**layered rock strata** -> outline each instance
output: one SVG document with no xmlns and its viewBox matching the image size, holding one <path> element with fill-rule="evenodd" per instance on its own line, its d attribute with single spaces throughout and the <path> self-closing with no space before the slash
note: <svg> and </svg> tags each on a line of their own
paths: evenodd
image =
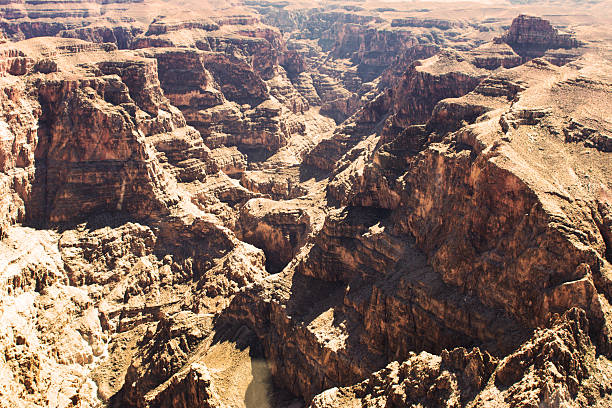
<svg viewBox="0 0 612 408">
<path fill-rule="evenodd" d="M 605 181 L 606 153 L 591 146 L 588 164 L 572 159 L 585 145 L 566 141 L 563 130 L 586 102 L 581 92 L 592 92 L 599 101 L 607 100 L 596 83 L 575 84 L 573 79 L 586 74 L 581 65 L 560 69 L 540 59 L 491 77 L 462 98 L 441 100 L 425 127 L 368 138 L 345 155 L 349 166 L 338 168 L 327 189 L 343 207 L 328 214 L 325 225 L 288 270 L 241 293 L 226 312 L 227 319 L 245 322 L 254 327 L 270 360 L 271 370 L 279 383 L 309 400 L 324 388 L 351 384 L 366 373 L 382 368 L 385 361 L 408 359 L 413 349 L 438 354 L 464 340 L 463 347 L 476 346 L 496 356 L 504 356 L 529 338 L 532 328 L 546 326 L 550 318 L 578 305 L 589 322 L 589 342 L 604 353 L 609 353 L 609 265 L 605 222 L 606 194 L 588 188 L 592 176 Z M 559 391 L 544 390 L 533 400 L 541 402 L 578 395 L 578 388 L 569 385 Z M 350 390 L 321 395 L 312 404 L 343 404 Z M 466 396 L 433 393 L 463 406 Z M 520 380 L 529 370 L 513 376 L 514 392 L 520 393 Z M 462 216 L 461 221 L 445 223 L 449 209 Z M 307 303 L 307 291 L 325 299 L 314 305 Z M 606 127 L 605 117 L 589 115 L 602 129 Z M 494 366 L 488 366 L 481 386 L 488 382 Z M 475 398 L 484 407 L 489 390 Z M 557 104 L 542 110 L 540 103 L 555 100 Z M 545 159 L 542 152 L 564 152 Z M 559 169 L 573 169 L 567 179 Z M 362 398 L 376 398 L 372 388 Z M 317 350 L 315 357 L 305 356 L 307 350 Z M 537 246 L 521 246 L 535 238 Z M 426 398 L 406 393 L 405 399 Z M 467 208 L 480 208 L 477 216 Z M 579 227 L 570 220 L 582 219 Z M 445 322 L 463 323 L 450 327 Z"/>
<path fill-rule="evenodd" d="M 520 16 L 511 23 L 511 9 L 474 5 L 383 6 L 370 2 L 309 6 L 302 3 L 261 1 L 185 4 L 170 12 L 165 4 L 146 0 L 144 4 L 12 3 L 1 9 L 6 40 L 53 35 L 0 45 L 0 406 L 242 407 L 449 406 L 455 407 L 602 406 L 611 405 L 612 341 L 612 214 L 610 173 L 612 81 L 608 43 L 599 32 L 606 17 L 577 21 L 563 4 L 547 5 L 547 11 L 576 30 L 576 37 L 563 34 L 543 19 Z"/>
<path fill-rule="evenodd" d="M 569 33 L 561 33 L 551 25 L 548 21 L 538 17 L 521 15 L 513 20 L 512 24 L 506 33 L 495 41 L 499 43 L 503 42 L 509 45 L 518 54 L 525 60 L 544 56 L 547 51 L 553 49 L 570 49 L 578 47 L 583 44 Z M 558 65 L 562 65 L 567 61 L 563 61 Z"/>
</svg>

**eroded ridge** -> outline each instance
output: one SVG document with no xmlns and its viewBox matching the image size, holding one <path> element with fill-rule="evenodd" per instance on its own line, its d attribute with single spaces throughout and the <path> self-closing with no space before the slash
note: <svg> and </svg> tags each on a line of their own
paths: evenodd
<svg viewBox="0 0 612 408">
<path fill-rule="evenodd" d="M 0 407 L 222 407 L 226 408 L 445 407 L 612 407 L 612 48 L 606 2 L 515 5 L 353 2 L 251 1 L 169 3 L 153 1 L 53 1 L 5 2 L 0 11 Z"/>
</svg>

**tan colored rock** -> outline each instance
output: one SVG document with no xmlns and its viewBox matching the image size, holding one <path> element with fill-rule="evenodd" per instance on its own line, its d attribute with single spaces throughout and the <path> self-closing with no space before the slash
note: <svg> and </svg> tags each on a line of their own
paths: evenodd
<svg viewBox="0 0 612 408">
<path fill-rule="evenodd" d="M 225 406 L 220 400 L 218 393 L 214 387 L 210 373 L 206 366 L 194 363 L 185 374 L 179 374 L 172 377 L 167 389 L 156 395 L 154 400 L 147 404 L 151 407 L 163 407 L 167 406 L 180 407 L 191 407 L 196 406 L 206 408 L 224 408 Z"/>
<path fill-rule="evenodd" d="M 419 405 L 457 407 L 472 406 L 481 407 L 529 405 L 562 406 L 591 406 L 606 386 L 598 381 L 609 373 L 610 362 L 603 358 L 598 358 L 593 354 L 594 348 L 586 332 L 588 324 L 583 313 L 575 309 L 567 313 L 550 329 L 539 331 L 517 351 L 500 362 L 477 349 L 468 352 L 464 349 L 445 350 L 440 357 L 423 352 L 402 363 L 394 362 L 361 383 L 347 387 L 329 389 L 314 398 L 309 407 L 374 407 L 383 406 L 398 407 Z"/>
<path fill-rule="evenodd" d="M 514 6 L 473 4 L 414 4 L 280 2 L 188 1 L 169 10 L 164 2 L 119 3 L 41 2 L 9 2 L 0 9 L 0 406 L 98 407 L 102 406 L 337 407 L 402 407 L 609 406 L 612 311 L 610 140 L 610 48 L 604 4 L 523 4 L 525 12 L 550 16 L 552 22 L 517 15 Z"/>
<path fill-rule="evenodd" d="M 250 200 L 242 207 L 238 222 L 241 239 L 255 246 L 263 249 L 266 255 L 266 263 L 270 271 L 277 272 L 290 262 L 304 244 L 312 230 L 311 221 L 311 211 L 301 209 L 301 202 L 285 203 L 279 203 L 266 199 L 259 198 Z"/>
<path fill-rule="evenodd" d="M 290 199 L 305 196 L 308 192 L 306 188 L 301 185 L 299 177 L 299 169 L 295 168 L 279 169 L 270 170 L 250 171 L 243 173 L 240 183 L 253 192 L 269 195 L 275 200 Z"/>
<path fill-rule="evenodd" d="M 566 49 L 575 48 L 583 44 L 569 33 L 561 33 L 550 24 L 547 20 L 537 17 L 522 14 L 513 20 L 511 26 L 505 34 L 496 40 L 496 42 L 503 42 L 511 46 L 525 60 L 543 56 L 547 50 L 563 48 Z M 558 65 L 564 65 L 567 61 L 564 61 Z"/>
</svg>

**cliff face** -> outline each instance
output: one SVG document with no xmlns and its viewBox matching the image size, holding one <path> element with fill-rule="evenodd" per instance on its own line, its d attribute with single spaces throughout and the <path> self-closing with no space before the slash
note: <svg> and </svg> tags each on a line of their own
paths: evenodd
<svg viewBox="0 0 612 408">
<path fill-rule="evenodd" d="M 34 151 L 38 142 L 37 127 L 37 103 L 28 96 L 25 84 L 17 80 L 3 82 L 2 103 L 3 111 L 3 134 L 0 155 L 1 180 L 2 188 L 1 198 L 2 218 L 0 222 L 0 234 L 4 235 L 8 226 L 25 219 L 25 202 L 30 200 L 31 184 L 35 174 L 34 159 Z"/>
<path fill-rule="evenodd" d="M 124 210 L 142 217 L 163 207 L 165 201 L 155 202 L 157 197 L 162 195 L 165 187 L 163 177 L 154 158 L 154 153 L 145 142 L 145 138 L 127 112 L 104 100 L 105 92 L 97 93 L 94 88 L 104 88 L 106 84 L 102 80 L 82 83 L 59 82 L 39 84 L 40 96 L 43 106 L 43 122 L 46 126 L 39 129 L 40 142 L 37 151 L 41 179 L 35 181 L 34 189 L 39 191 L 40 203 L 47 203 L 43 208 L 37 209 L 36 204 L 32 205 L 32 212 L 46 215 L 51 222 L 65 221 L 100 211 Z M 124 96 L 127 100 L 118 102 L 131 103 L 124 84 Z M 154 201 L 139 200 L 138 197 L 151 197 Z"/>
<path fill-rule="evenodd" d="M 335 41 L 331 54 L 337 58 L 348 58 L 357 64 L 357 72 L 362 82 L 369 82 L 377 77 L 390 65 L 396 61 L 399 53 L 418 44 L 418 39 L 409 31 L 381 30 L 364 25 L 352 24 L 339 24 L 329 32 L 329 39 Z"/>
<path fill-rule="evenodd" d="M 495 41 L 498 42 L 503 42 L 511 46 L 515 52 L 525 59 L 523 60 L 541 57 L 550 49 L 572 49 L 580 46 L 581 42 L 568 33 L 561 33 L 551 25 L 548 21 L 538 17 L 524 15 L 520 15 L 514 20 L 506 33 Z"/>
<path fill-rule="evenodd" d="M 161 85 L 169 99 L 182 111 L 188 123 L 196 128 L 204 137 L 206 145 L 213 149 L 225 146 L 236 146 L 248 154 L 268 156 L 288 144 L 291 135 L 303 133 L 306 128 L 300 115 L 309 109 L 308 104 L 292 85 L 281 63 L 288 63 L 283 57 L 284 43 L 278 32 L 270 28 L 246 28 L 242 25 L 232 27 L 237 37 L 230 37 L 215 30 L 220 27 L 214 27 L 186 46 L 175 32 L 186 27 L 164 25 L 164 29 L 149 30 L 136 47 L 140 48 L 149 46 L 154 38 L 163 39 L 164 48 L 143 50 L 144 55 L 158 59 Z M 221 26 L 232 21 L 220 21 Z M 183 48 L 167 48 L 179 45 Z"/>
<path fill-rule="evenodd" d="M 488 72 L 478 69 L 458 55 L 438 55 L 424 61 L 416 63 L 405 72 L 400 83 L 394 91 L 394 109 L 395 115 L 393 119 L 396 126 L 406 127 L 411 124 L 423 123 L 427 121 L 434 107 L 440 100 L 453 97 L 462 96 L 474 89 Z"/>
<path fill-rule="evenodd" d="M 606 193 L 576 187 L 589 185 L 588 171 L 602 178 L 606 154 L 593 146 L 588 164 L 571 159 L 585 144 L 568 143 L 563 130 L 575 120 L 571 117 L 586 101 L 581 95 L 590 91 L 600 103 L 608 98 L 594 82 L 576 84 L 572 78 L 586 74 L 579 66 L 561 69 L 539 59 L 504 73 L 493 75 L 462 97 L 442 100 L 433 109 L 426 125 L 385 128 L 382 134 L 364 135 L 336 164 L 327 190 L 330 202 L 345 206 L 329 213 L 322 228 L 289 267 L 278 277 L 267 279 L 236 297 L 225 315 L 254 327 L 271 361 L 271 370 L 279 383 L 308 400 L 323 389 L 352 383 L 365 373 L 383 368 L 385 360 L 408 361 L 398 375 L 392 366 L 363 383 L 340 390 L 335 388 L 316 397 L 311 406 L 341 406 L 379 396 L 399 406 L 408 401 L 456 401 L 458 407 L 474 399 L 484 407 L 489 394 L 514 401 L 527 398 L 521 384 L 529 383 L 529 369 L 513 368 L 512 391 L 505 395 L 501 379 L 493 389 L 484 390 L 489 378 L 503 378 L 510 363 L 498 363 L 477 351 L 468 358 L 465 351 L 455 351 L 452 363 L 443 351 L 442 359 L 410 355 L 413 349 L 439 354 L 443 348 L 477 346 L 498 357 L 508 356 L 521 342 L 525 350 L 549 342 L 530 330 L 547 325 L 550 318 L 578 305 L 586 314 L 567 318 L 569 326 L 586 318 L 598 334 L 589 339 L 599 350 L 609 350 L 609 275 L 607 211 Z M 411 390 L 383 397 L 381 381 L 395 381 L 405 375 L 412 381 L 431 372 L 432 390 L 442 371 L 465 370 L 469 365 L 472 375 L 455 379 L 460 387 L 424 394 Z M 537 400 L 584 398 L 591 393 L 559 378 L 558 392 L 539 384 Z M 604 117 L 589 115 L 601 131 L 606 127 Z M 308 305 L 309 291 L 322 299 L 317 305 Z M 592 365 L 585 378 L 598 378 L 598 369 Z M 460 215 L 453 223 L 446 222 L 449 213 Z M 435 368 L 437 364 L 460 364 L 454 368 Z M 507 358 L 515 362 L 531 352 Z M 543 151 L 559 153 L 545 160 Z M 577 177 L 562 175 L 569 167 Z M 431 371 L 411 372 L 421 365 Z M 565 95 L 563 100 L 550 95 Z"/>
<path fill-rule="evenodd" d="M 177 132 L 186 125 L 182 115 L 170 105 L 161 92 L 154 61 L 123 60 L 108 61 L 102 61 L 90 66 L 93 73 L 100 76 L 82 80 L 44 79 L 34 83 L 41 106 L 39 142 L 36 148 L 39 176 L 34 185 L 34 193 L 39 199 L 31 206 L 32 220 L 41 217 L 52 222 L 66 221 L 100 211 L 126 211 L 139 218 L 144 218 L 155 212 L 164 212 L 166 207 L 174 201 L 171 182 L 161 170 L 155 151 L 146 139 L 157 134 Z"/>
<path fill-rule="evenodd" d="M 367 164 L 362 174 L 355 174 L 356 168 L 350 168 L 338 174 L 330 186 L 352 185 L 353 189 L 345 190 L 348 205 L 373 205 L 370 197 L 379 197 L 386 193 L 382 185 L 393 191 L 398 187 L 404 190 L 399 200 L 374 201 L 374 205 L 395 209 L 404 208 L 396 223 L 408 229 L 420 248 L 430 254 L 432 265 L 451 273 L 442 280 L 460 287 L 470 287 L 461 271 L 476 270 L 479 277 L 467 291 L 476 294 L 481 281 L 490 271 L 497 276 L 502 261 L 501 271 L 513 271 L 512 289 L 499 287 L 491 293 L 509 313 L 532 325 L 543 324 L 535 311 L 548 312 L 568 300 L 552 291 L 544 297 L 536 294 L 546 288 L 537 289 L 534 284 L 517 285 L 519 276 L 532 276 L 540 267 L 521 259 L 521 253 L 538 260 L 537 265 L 554 264 L 562 252 L 570 257 L 562 265 L 546 269 L 553 274 L 540 280 L 555 288 L 566 290 L 573 286 L 580 295 L 585 308 L 589 310 L 594 288 L 586 277 L 590 274 L 583 269 L 607 270 L 597 259 L 605 258 L 605 233 L 599 232 L 598 209 L 598 194 L 569 206 L 556 203 L 539 191 L 547 177 L 545 173 L 531 176 L 539 183 L 533 184 L 527 179 L 529 171 L 518 174 L 512 164 L 515 154 L 527 161 L 539 159 L 517 146 L 511 151 L 495 144 L 493 124 L 510 133 L 528 131 L 523 126 L 543 126 L 559 136 L 570 119 L 565 110 L 556 108 L 537 119 L 538 108 L 524 106 L 521 101 L 535 102 L 529 95 L 549 92 L 536 86 L 537 78 L 564 75 L 547 64 L 538 62 L 516 70 L 507 76 L 501 75 L 490 82 L 485 81 L 472 92 L 461 98 L 443 101 L 438 104 L 427 127 L 442 123 L 452 109 L 461 118 L 452 120 L 456 127 L 461 121 L 473 122 L 476 115 L 483 115 L 479 121 L 452 134 L 451 138 L 431 145 L 417 155 L 401 139 L 414 137 L 420 133 L 405 133 L 378 152 L 364 153 L 365 158 L 371 157 L 372 165 Z M 500 116 L 485 113 L 499 110 L 503 100 L 514 96 L 499 97 L 492 86 L 495 81 L 504 81 L 504 88 L 509 90 L 511 82 L 532 83 L 532 91 L 523 91 L 521 99 L 514 102 L 508 112 Z M 450 208 L 456 213 L 467 214 L 469 209 L 454 207 L 459 202 L 484 209 L 477 218 L 464 224 L 451 225 L 443 221 Z M 550 216 L 560 225 L 566 225 L 575 217 L 584 220 L 580 230 L 585 241 L 578 243 L 572 233 L 566 234 L 564 227 L 551 228 Z M 504 240 L 509 239 L 518 244 L 528 239 L 516 239 L 517 235 L 539 237 L 539 249 L 515 248 Z M 466 260 L 465 267 L 447 263 L 451 259 L 459 260 L 458 253 L 482 256 L 483 263 Z M 403 173 L 392 170 L 395 165 L 410 166 L 399 183 L 391 178 Z M 516 121 L 507 128 L 504 123 L 515 115 L 531 118 Z M 495 301 L 483 292 L 478 296 L 488 305 Z M 497 257 L 493 269 L 486 266 L 492 253 Z M 431 180 L 449 180 L 448 187 L 439 188 L 441 181 L 432 185 Z M 581 251 L 586 246 L 597 249 L 598 255 Z M 494 243 L 494 247 L 480 247 L 479 241 Z M 570 85 L 562 82 L 551 87 L 556 90 Z M 557 251 L 561 246 L 566 249 L 550 258 L 548 254 Z M 582 104 L 577 95 L 569 105 Z M 489 236 L 500 233 L 496 240 L 489 241 Z M 508 136 L 512 146 L 519 141 Z M 512 265 L 504 263 L 503 259 L 512 259 Z M 530 272 L 520 273 L 520 268 L 527 268 Z M 500 276 L 499 284 L 509 281 Z M 576 289 L 584 284 L 591 289 Z M 460 115 L 465 111 L 472 111 L 471 115 Z M 572 93 L 567 88 L 563 95 Z M 491 182 L 481 181 L 483 176 Z M 485 278 L 488 286 L 493 282 Z M 512 228 L 504 231 L 504 225 Z M 492 185 L 499 185 L 499 191 Z"/>
<path fill-rule="evenodd" d="M 502 5 L 491 18 L 480 19 L 491 7 L 475 4 L 384 7 L 368 2 L 311 6 L 293 2 L 201 2 L 178 5 L 175 13 L 147 0 L 143 5 L 62 3 L 54 18 L 48 4 L 12 3 L 1 9 L 6 40 L 0 50 L 0 406 L 115 407 L 267 407 L 426 406 L 430 407 L 603 406 L 611 405 L 612 311 L 612 181 L 610 176 L 612 77 L 607 39 L 585 43 L 557 31 L 546 21 L 520 15 L 499 39 L 509 11 Z M 592 27 L 603 27 L 600 20 L 571 24 L 581 41 Z M 566 17 L 567 7 L 547 5 Z M 21 37 L 55 35 L 14 42 Z"/>
<path fill-rule="evenodd" d="M 185 193 L 219 170 L 197 131 L 187 125 L 183 116 L 164 96 L 157 77 L 157 62 L 128 52 L 109 51 L 75 40 L 58 40 L 51 45 L 68 51 L 50 62 L 39 54 L 42 44 L 36 40 L 18 44 L 22 50 L 8 53 L 28 62 L 18 76 L 6 77 L 3 104 L 6 124 L 2 152 L 2 205 L 7 207 L 2 220 L 2 263 L 11 266 L 3 272 L 1 285 L 2 321 L 14 321 L 13 330 L 3 326 L 0 336 L 3 352 L 2 370 L 12 374 L 2 381 L 2 404 L 21 406 L 24 400 L 40 406 L 55 402 L 93 406 L 120 392 L 127 374 L 138 341 L 180 302 L 193 303 L 181 295 L 194 289 L 207 299 L 198 306 L 204 314 L 226 304 L 239 287 L 266 276 L 263 251 L 240 241 L 213 215 L 201 212 Z M 164 386 L 148 404 L 166 404 L 170 399 L 188 404 L 206 401 L 215 407 L 214 393 L 201 395 L 199 388 L 205 380 L 196 372 L 176 377 L 168 392 Z M 22 221 L 36 226 L 64 225 L 61 232 L 11 225 Z M 147 391 L 161 385 L 150 376 L 141 388 Z M 194 389 L 193 396 L 176 397 L 179 389 Z M 210 332 L 211 319 L 204 319 L 202 333 Z M 15 303 L 14 298 L 22 296 L 26 303 Z M 81 221 L 88 221 L 77 228 L 69 227 Z M 40 66 L 50 73 L 37 73 Z M 109 341 L 112 332 L 118 341 Z M 27 249 L 18 242 L 29 242 Z"/>
<path fill-rule="evenodd" d="M 20 197 L 27 214 L 22 209 L 19 220 L 39 223 L 75 220 L 95 212 L 112 211 L 125 211 L 142 218 L 155 211 L 160 211 L 174 200 L 169 192 L 169 182 L 162 173 L 151 146 L 146 143 L 146 137 L 156 133 L 168 132 L 185 125 L 184 120 L 159 92 L 155 68 L 151 61 L 147 62 L 135 60 L 126 62 L 101 62 L 90 67 L 99 75 L 81 79 L 68 79 L 56 74 L 53 78 L 26 76 L 14 84 L 13 98 L 20 97 L 19 105 L 29 110 L 20 121 L 22 126 L 27 126 L 28 131 L 13 131 L 11 151 L 5 153 L 4 168 L 7 173 L 14 173 L 11 189 Z M 31 175 L 20 182 L 16 180 L 24 176 L 24 170 Z M 34 70 L 41 64 L 32 64 Z M 168 111 L 159 110 L 165 107 Z"/>
<path fill-rule="evenodd" d="M 425 123 L 431 115 L 434 108 L 439 101 L 446 98 L 464 95 L 474 89 L 483 78 L 487 75 L 488 71 L 476 67 L 467 60 L 457 54 L 446 52 L 412 64 L 403 74 L 397 82 L 397 86 L 386 91 L 360 109 L 355 115 L 336 130 L 333 137 L 322 142 L 313 149 L 306 158 L 306 163 L 327 170 L 342 168 L 342 156 L 355 147 L 368 135 L 375 134 L 376 128 L 387 127 L 382 133 L 395 132 L 408 126 Z"/>
<path fill-rule="evenodd" d="M 482 407 L 505 406 L 528 402 L 555 405 L 564 403 L 571 404 L 578 401 L 587 405 L 595 400 L 582 384 L 573 379 L 598 379 L 602 374 L 591 359 L 594 347 L 587 334 L 589 327 L 584 315 L 574 309 L 565 314 L 551 329 L 539 331 L 532 340 L 500 362 L 477 348 L 470 350 L 459 348 L 443 352 L 441 356 L 435 356 L 428 353 L 412 354 L 408 360 L 401 364 L 394 362 L 355 387 L 333 388 L 317 396 L 309 406 L 315 408 L 345 406 L 359 406 L 374 398 L 391 407 L 401 407 L 409 404 L 440 405 L 460 407 L 473 400 L 475 393 L 482 392 L 487 397 L 476 397 L 476 403 Z M 502 387 L 510 375 L 514 386 L 500 393 L 497 387 Z M 487 379 L 491 376 L 496 379 L 493 384 L 487 384 Z M 523 371 L 520 367 L 530 367 Z M 564 359 L 571 356 L 571 360 Z"/>
</svg>

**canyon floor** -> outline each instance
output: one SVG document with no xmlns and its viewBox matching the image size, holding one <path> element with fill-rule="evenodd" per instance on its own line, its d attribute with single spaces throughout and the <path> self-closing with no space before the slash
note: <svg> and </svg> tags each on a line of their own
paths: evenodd
<svg viewBox="0 0 612 408">
<path fill-rule="evenodd" d="M 217 408 L 550 407 L 612 407 L 612 22 L 611 1 L 494 2 L 311 1 L 293 0 L 170 1 L 154 0 L 7 0 L 0 2 L 0 407 L 213 407 Z"/>
</svg>

